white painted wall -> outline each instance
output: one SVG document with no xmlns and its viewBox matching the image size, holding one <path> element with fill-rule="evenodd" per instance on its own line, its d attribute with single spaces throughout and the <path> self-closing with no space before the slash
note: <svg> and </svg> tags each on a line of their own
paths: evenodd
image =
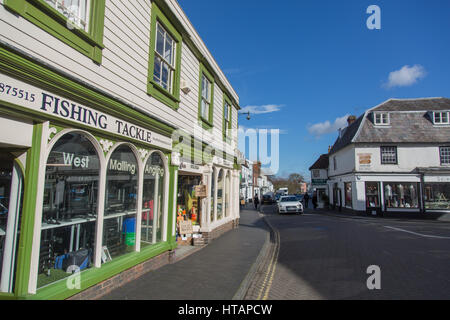
<svg viewBox="0 0 450 320">
<path fill-rule="evenodd" d="M 198 121 L 198 106 L 199 62 L 185 43 L 182 44 L 181 78 L 189 81 L 192 91 L 188 94 L 180 93 L 180 108 L 176 111 L 151 97 L 147 93 L 148 60 L 149 56 L 150 32 L 151 2 L 147 0 L 117 0 L 106 1 L 105 16 L 103 61 L 100 66 L 96 64 L 90 59 L 23 18 L 13 14 L 0 5 L 0 39 L 16 47 L 54 67 L 75 77 L 103 91 L 136 107 L 143 112 L 161 119 L 193 135 Z M 191 33 L 192 40 L 199 48 L 213 67 L 221 80 L 235 99 L 239 102 L 239 98 L 176 1 L 172 0 L 166 0 L 185 28 Z M 223 93 L 217 84 L 214 93 L 214 129 L 212 135 L 205 132 L 205 136 L 220 141 L 220 146 L 222 139 Z M 233 128 L 237 128 L 237 110 L 233 110 L 232 114 Z M 232 152 L 237 144 L 237 132 L 233 138 L 235 144 L 229 147 L 228 152 Z"/>
<path fill-rule="evenodd" d="M 397 145 L 397 151 L 398 165 L 381 165 L 381 156 L 380 145 L 370 146 L 358 146 L 356 149 L 356 165 L 358 171 L 383 172 L 410 172 L 418 167 L 440 167 L 439 145 Z M 370 168 L 359 165 L 358 154 L 371 154 L 371 163 Z"/>
<path fill-rule="evenodd" d="M 328 176 L 334 176 L 351 172 L 355 169 L 355 147 L 352 145 L 348 145 L 350 146 L 345 147 L 329 157 L 329 163 Z M 334 158 L 336 158 L 337 163 L 337 167 L 334 171 Z"/>
</svg>

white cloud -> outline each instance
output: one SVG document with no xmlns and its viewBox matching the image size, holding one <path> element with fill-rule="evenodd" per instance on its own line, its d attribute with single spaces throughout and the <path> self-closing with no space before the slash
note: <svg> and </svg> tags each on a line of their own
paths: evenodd
<svg viewBox="0 0 450 320">
<path fill-rule="evenodd" d="M 346 115 L 338 118 L 332 123 L 328 120 L 324 122 L 308 126 L 308 132 L 318 138 L 323 135 L 331 133 L 334 133 L 341 128 L 343 128 L 347 126 L 347 120 L 349 116 L 348 114 Z"/>
<path fill-rule="evenodd" d="M 415 65 L 411 67 L 406 65 L 399 70 L 394 71 L 389 74 L 388 83 L 384 84 L 386 88 L 410 86 L 416 83 L 420 79 L 424 78 L 426 75 L 426 71 L 424 67 L 420 65 Z"/>
<path fill-rule="evenodd" d="M 263 105 L 261 106 L 247 106 L 241 109 L 240 112 L 241 113 L 246 113 L 250 112 L 250 114 L 265 114 L 280 111 L 280 110 L 282 106 L 280 105 Z"/>
</svg>

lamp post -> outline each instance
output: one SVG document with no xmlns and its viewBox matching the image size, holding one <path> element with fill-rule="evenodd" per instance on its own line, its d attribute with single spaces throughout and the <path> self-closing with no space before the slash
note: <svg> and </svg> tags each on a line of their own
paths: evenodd
<svg viewBox="0 0 450 320">
<path fill-rule="evenodd" d="M 247 115 L 247 118 L 245 119 L 250 120 L 251 119 L 250 114 L 250 112 L 245 112 L 247 113 L 239 113 L 239 115 Z"/>
</svg>

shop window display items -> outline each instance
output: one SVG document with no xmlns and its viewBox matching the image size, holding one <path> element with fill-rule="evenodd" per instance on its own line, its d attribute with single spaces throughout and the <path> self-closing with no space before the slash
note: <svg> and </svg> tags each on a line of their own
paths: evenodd
<svg viewBox="0 0 450 320">
<path fill-rule="evenodd" d="M 417 183 L 397 182 L 390 182 L 384 184 L 384 192 L 386 208 L 419 208 L 418 195 L 418 187 Z"/>
<path fill-rule="evenodd" d="M 177 213 L 177 237 L 181 237 L 186 236 L 179 234 L 179 225 L 181 221 L 190 221 L 194 225 L 200 225 L 200 219 L 199 214 L 201 210 L 200 206 L 200 202 L 195 192 L 195 187 L 201 184 L 201 176 L 192 176 L 180 175 L 178 181 L 178 190 Z"/>
<path fill-rule="evenodd" d="M 450 210 L 450 183 L 425 183 L 425 192 L 424 196 L 425 204 L 425 209 L 432 210 Z"/>
<path fill-rule="evenodd" d="M 68 133 L 59 139 L 53 148 L 47 160 L 44 193 L 38 277 L 38 288 L 69 276 L 70 272 L 69 267 L 77 266 L 81 271 L 91 266 L 95 239 L 95 228 L 97 217 L 97 197 L 100 165 L 96 151 L 92 144 L 84 135 L 76 133 Z"/>
<path fill-rule="evenodd" d="M 165 174 L 163 161 L 159 153 L 153 153 L 149 158 L 144 168 L 143 202 L 142 207 L 141 240 L 142 246 L 145 246 L 162 241 L 162 224 L 164 197 L 164 192 L 165 186 L 164 182 Z"/>
<path fill-rule="evenodd" d="M 113 152 L 107 166 L 105 205 L 105 212 L 103 224 L 103 244 L 113 259 L 123 254 L 135 251 L 136 233 L 137 188 L 138 186 L 138 167 L 137 160 L 130 147 L 126 145 L 122 145 Z"/>
</svg>

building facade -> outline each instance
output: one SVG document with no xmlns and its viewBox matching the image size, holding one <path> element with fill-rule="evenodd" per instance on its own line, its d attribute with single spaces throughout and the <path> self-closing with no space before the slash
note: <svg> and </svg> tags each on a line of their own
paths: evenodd
<svg viewBox="0 0 450 320">
<path fill-rule="evenodd" d="M 369 214 L 386 214 L 393 215 L 404 212 L 421 214 L 444 213 L 450 212 L 450 124 L 449 119 L 450 99 L 443 98 L 402 100 L 391 99 L 367 111 L 358 118 L 350 116 L 348 127 L 340 131 L 340 135 L 331 149 L 329 156 L 328 183 L 330 202 L 335 208 L 345 208 L 359 212 L 365 212 Z"/>
<path fill-rule="evenodd" d="M 245 161 L 241 166 L 241 182 L 240 195 L 241 199 L 244 199 L 246 203 L 250 202 L 252 201 L 253 179 L 253 162 L 249 160 L 245 160 Z"/>
<path fill-rule="evenodd" d="M 311 173 L 311 183 L 310 188 L 311 192 L 316 194 L 317 198 L 317 202 L 318 208 L 324 208 L 327 203 L 329 198 L 328 185 L 328 177 L 329 159 L 328 154 L 322 154 L 317 160 L 309 169 Z"/>
<path fill-rule="evenodd" d="M 205 243 L 236 226 L 239 220 L 239 168 L 236 157 L 239 98 L 199 36 L 175 0 L 131 1 L 80 0 L 76 6 L 65 7 L 64 2 L 56 0 L 0 0 L 0 242 L 0 298 L 66 299 L 99 286 L 107 289 L 111 279 L 128 270 L 133 270 L 133 276 L 150 265 L 168 261 L 177 245 L 190 244 L 192 239 L 202 239 Z M 69 284 L 72 272 L 79 274 L 80 282 Z"/>
</svg>

